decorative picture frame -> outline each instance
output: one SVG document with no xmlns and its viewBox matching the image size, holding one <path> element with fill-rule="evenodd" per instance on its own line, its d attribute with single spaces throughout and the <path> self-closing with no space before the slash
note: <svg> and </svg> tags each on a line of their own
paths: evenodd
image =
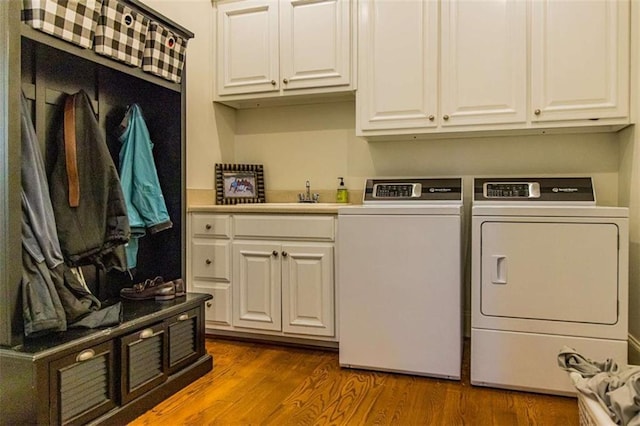
<svg viewBox="0 0 640 426">
<path fill-rule="evenodd" d="M 259 203 L 265 203 L 264 173 L 262 164 L 235 164 L 215 163 L 216 193 L 216 204 L 229 205 L 236 204 Z"/>
</svg>

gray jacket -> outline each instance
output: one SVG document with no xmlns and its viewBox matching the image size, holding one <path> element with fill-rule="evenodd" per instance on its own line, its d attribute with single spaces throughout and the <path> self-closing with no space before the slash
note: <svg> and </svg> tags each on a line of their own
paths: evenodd
<svg viewBox="0 0 640 426">
<path fill-rule="evenodd" d="M 114 269 L 126 272 L 127 268 L 123 245 L 129 241 L 130 230 L 126 207 L 118 174 L 103 136 L 100 130 L 89 98 L 83 90 L 72 96 L 75 119 L 76 151 L 76 164 L 79 186 L 79 204 L 73 207 L 69 201 L 69 182 L 65 152 L 65 127 L 63 118 L 56 140 L 55 148 L 47 159 L 51 199 L 56 219 L 57 233 L 65 260 L 71 266 L 94 264 L 102 266 L 107 270 Z"/>
<path fill-rule="evenodd" d="M 54 216 L 48 192 L 48 186 L 38 142 L 24 95 L 21 102 L 22 168 L 22 235 L 23 257 L 22 290 L 24 326 L 26 336 L 43 331 L 64 331 L 67 327 L 64 309 L 49 271 L 64 264 L 57 236 Z"/>
</svg>

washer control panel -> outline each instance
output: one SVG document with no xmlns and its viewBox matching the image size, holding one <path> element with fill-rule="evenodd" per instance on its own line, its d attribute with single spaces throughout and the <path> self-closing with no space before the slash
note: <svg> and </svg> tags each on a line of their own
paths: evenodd
<svg viewBox="0 0 640 426">
<path fill-rule="evenodd" d="M 540 198 L 540 184 L 537 182 L 485 182 L 483 185 L 483 193 L 485 198 L 516 198 L 520 199 L 535 198 Z"/>
<path fill-rule="evenodd" d="M 527 178 L 474 178 L 474 202 L 487 203 L 526 203 L 580 205 L 595 205 L 596 201 L 592 178 L 588 177 L 581 177 Z"/>
<path fill-rule="evenodd" d="M 462 202 L 462 178 L 372 178 L 366 180 L 363 197 L 363 204 L 411 204 L 435 202 Z"/>
<path fill-rule="evenodd" d="M 419 198 L 422 192 L 422 185 L 419 183 L 395 183 L 392 182 L 388 183 L 378 183 L 373 185 L 373 198 L 382 199 L 415 198 Z"/>
</svg>

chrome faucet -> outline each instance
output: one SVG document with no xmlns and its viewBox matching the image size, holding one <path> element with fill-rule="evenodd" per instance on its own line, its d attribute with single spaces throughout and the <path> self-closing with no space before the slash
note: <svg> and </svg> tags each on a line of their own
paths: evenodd
<svg viewBox="0 0 640 426">
<path fill-rule="evenodd" d="M 319 201 L 319 195 L 318 193 L 314 193 L 312 194 L 310 190 L 310 182 L 311 181 L 307 180 L 305 185 L 306 189 L 306 193 L 299 193 L 298 196 L 298 202 L 303 203 L 318 203 Z"/>
</svg>

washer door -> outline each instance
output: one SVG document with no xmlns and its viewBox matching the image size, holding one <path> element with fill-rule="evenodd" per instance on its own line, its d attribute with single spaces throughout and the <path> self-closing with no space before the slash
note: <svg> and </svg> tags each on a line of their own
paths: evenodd
<svg viewBox="0 0 640 426">
<path fill-rule="evenodd" d="M 481 265 L 481 313 L 486 316 L 601 324 L 616 324 L 618 316 L 618 226 L 608 223 L 586 223 L 512 222 L 482 222 Z"/>
</svg>

